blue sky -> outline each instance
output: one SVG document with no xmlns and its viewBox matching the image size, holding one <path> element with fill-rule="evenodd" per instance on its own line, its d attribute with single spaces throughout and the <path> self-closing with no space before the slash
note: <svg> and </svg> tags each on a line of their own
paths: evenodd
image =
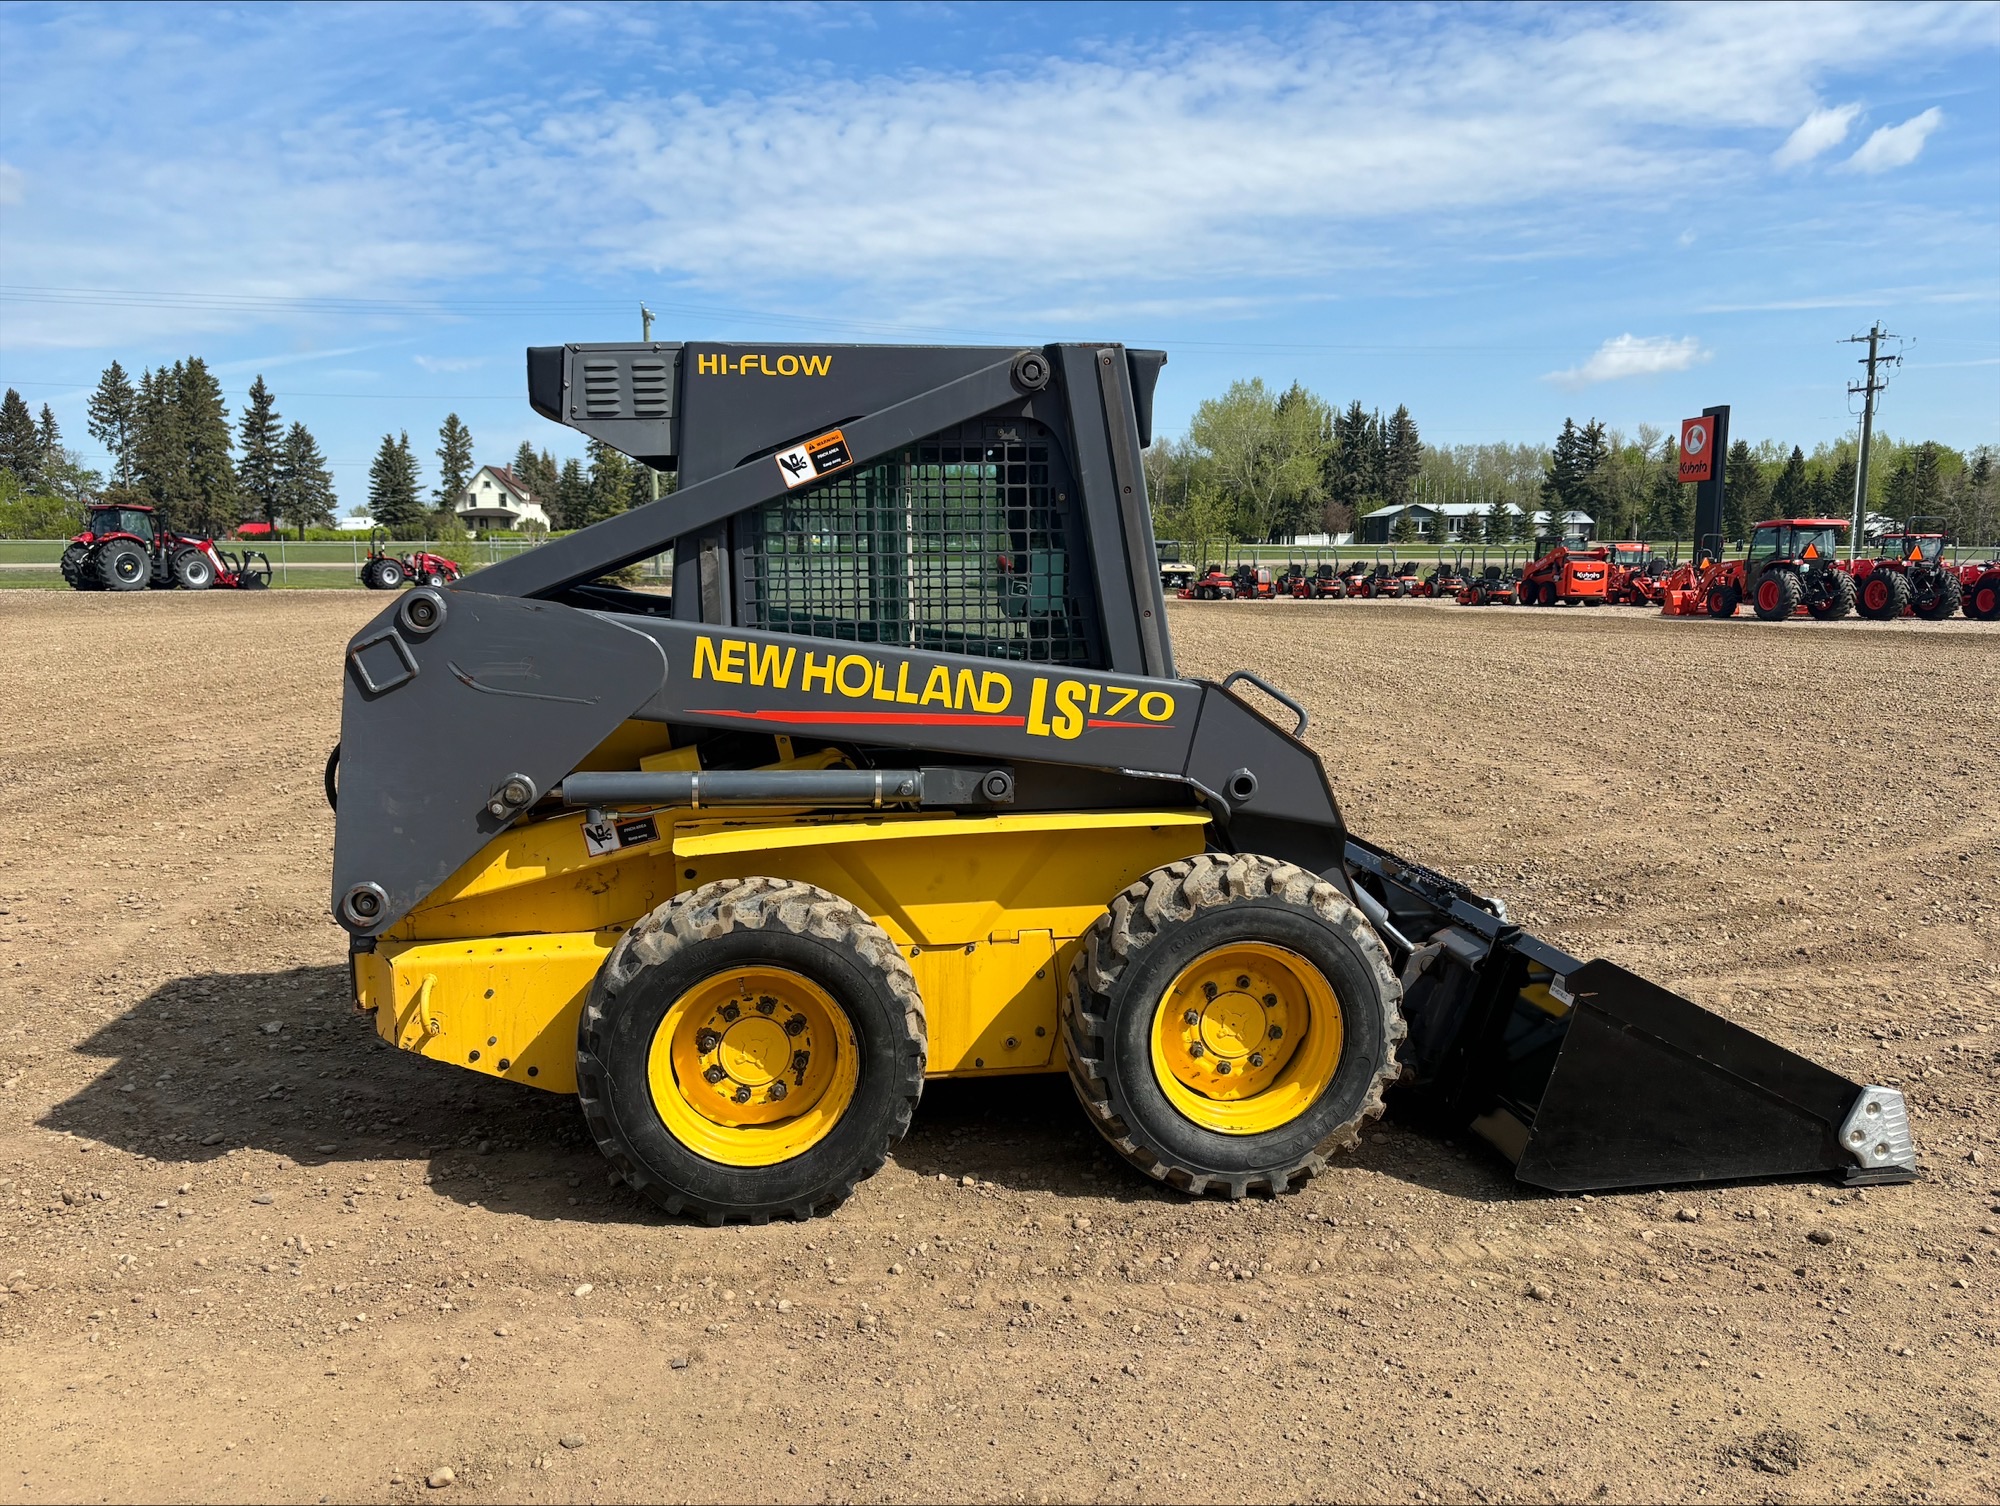
<svg viewBox="0 0 2000 1506">
<path fill-rule="evenodd" d="M 85 450 L 83 394 L 114 355 L 131 370 L 199 352 L 221 373 L 234 406 L 256 372 L 323 440 L 347 506 L 360 501 L 378 437 L 406 427 L 429 467 L 438 421 L 453 408 L 473 427 L 481 460 L 504 460 L 523 437 L 574 454 L 577 439 L 527 410 L 520 352 L 528 344 L 635 337 L 643 298 L 662 337 L 996 342 L 1111 338 L 1170 350 L 1158 411 L 1168 433 L 1232 378 L 1300 379 L 1332 400 L 1409 406 L 1433 443 L 1549 439 L 1566 415 L 1666 426 L 1714 401 L 1734 404 L 1736 434 L 1811 443 L 1849 430 L 1850 335 L 1876 320 L 1915 340 L 1883 406 L 1887 431 L 1966 446 L 2000 439 L 2000 7 L 1903 3 L 1888 7 L 821 6 L 0 6 L 0 381 L 47 403 Z"/>
</svg>

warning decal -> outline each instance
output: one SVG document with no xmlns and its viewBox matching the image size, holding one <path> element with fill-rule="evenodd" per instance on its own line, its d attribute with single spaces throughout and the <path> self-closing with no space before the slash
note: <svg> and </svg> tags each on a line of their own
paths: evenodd
<svg viewBox="0 0 2000 1506">
<path fill-rule="evenodd" d="M 803 442 L 799 445 L 778 453 L 776 457 L 785 485 L 789 489 L 818 479 L 834 471 L 852 465 L 854 460 L 841 430 L 834 430 Z"/>
<path fill-rule="evenodd" d="M 592 856 L 601 856 L 627 847 L 647 844 L 658 840 L 658 827 L 653 817 L 611 818 L 595 822 L 586 821 L 582 828 L 588 853 Z"/>
</svg>

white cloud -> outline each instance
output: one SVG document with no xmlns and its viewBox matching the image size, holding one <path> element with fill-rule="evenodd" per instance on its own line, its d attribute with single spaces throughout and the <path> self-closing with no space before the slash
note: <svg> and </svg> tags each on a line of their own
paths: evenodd
<svg viewBox="0 0 2000 1506">
<path fill-rule="evenodd" d="M 419 355 L 412 358 L 415 364 L 425 371 L 434 374 L 470 371 L 484 365 L 487 359 L 483 357 L 436 357 Z"/>
<path fill-rule="evenodd" d="M 1927 139 L 1943 122 L 1942 111 L 1935 106 L 1896 126 L 1878 128 L 1849 159 L 1847 165 L 1860 172 L 1876 174 L 1909 164 L 1920 154 Z"/>
<path fill-rule="evenodd" d="M 1833 107 L 1814 109 L 1773 155 L 1773 162 L 1780 168 L 1793 167 L 1812 160 L 1843 141 L 1861 110 L 1859 102 Z"/>
<path fill-rule="evenodd" d="M 1578 184 L 1607 223 L 1624 209 L 1682 217 L 1765 169 L 1758 139 L 1819 114 L 1820 80 L 1862 48 L 1879 64 L 1987 44 L 1978 7 L 1292 11 L 1262 30 L 1171 31 L 1147 41 L 961 70 L 685 70 L 705 13 L 661 12 L 657 38 L 627 26 L 615 90 L 596 59 L 563 72 L 552 41 L 610 13 L 506 6 L 486 32 L 420 8 L 374 11 L 362 30 L 344 13 L 288 11 L 270 24 L 236 28 L 122 10 L 117 28 L 54 10 L 13 34 L 10 119 L 48 122 L 32 149 L 38 178 L 66 184 L 60 215 L 0 218 L 0 258 L 13 284 L 205 293 L 114 305 L 89 295 L 1 308 L 10 345 L 87 345 L 289 322 L 325 339 L 368 335 L 455 311 L 422 302 L 427 290 L 504 277 L 514 306 L 553 316 L 569 290 L 649 278 L 660 300 L 789 306 L 843 328 L 1040 326 L 1044 312 L 1230 291 L 1262 301 L 1346 286 L 1360 272 L 1411 267 L 1442 241 L 1475 258 L 1574 255 Z M 432 76 L 473 76 L 481 48 L 551 56 L 548 79 L 530 92 L 478 91 L 476 104 L 402 105 L 450 98 Z M 491 232 L 468 232 L 467 205 L 506 206 Z M 112 120 L 74 105 L 110 92 L 126 103 Z M 1704 88 L 1687 89 L 1686 58 L 1703 58 Z M 158 123 L 137 136 L 117 124 L 133 117 Z"/>
<path fill-rule="evenodd" d="M 0 160 L 0 207 L 14 207 L 23 203 L 25 178 L 21 170 L 9 163 Z"/>
<path fill-rule="evenodd" d="M 1628 333 L 1606 340 L 1581 366 L 1547 374 L 1546 379 L 1564 387 L 1578 388 L 1602 382 L 1687 370 L 1711 356 L 1695 337 L 1637 337 Z"/>
</svg>

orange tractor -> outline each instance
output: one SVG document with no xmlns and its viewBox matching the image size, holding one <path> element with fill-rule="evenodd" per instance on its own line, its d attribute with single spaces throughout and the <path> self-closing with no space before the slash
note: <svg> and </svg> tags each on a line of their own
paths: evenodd
<svg viewBox="0 0 2000 1506">
<path fill-rule="evenodd" d="M 1546 554 L 1529 565 L 1523 573 L 1518 587 L 1521 605 L 1552 606 L 1563 604 L 1598 606 L 1607 601 L 1611 575 L 1610 550 L 1605 545 L 1578 548 L 1558 543 Z"/>
<path fill-rule="evenodd" d="M 1861 616 L 1878 621 L 1892 620 L 1907 611 L 1926 620 L 1943 620 L 1960 611 L 1965 585 L 1961 571 L 1946 563 L 1943 556 L 1946 538 L 1942 532 L 1919 532 L 1919 525 L 1944 519 L 1912 518 L 1900 531 L 1879 537 L 1877 558 L 1854 561 L 1851 567 Z"/>
<path fill-rule="evenodd" d="M 1644 542 L 1627 541 L 1608 544 L 1610 573 L 1606 600 L 1613 604 L 1641 606 L 1659 606 L 1664 600 L 1664 584 L 1673 566 Z"/>
<path fill-rule="evenodd" d="M 1837 563 L 1838 533 L 1850 525 L 1843 519 L 1796 518 L 1760 521 L 1753 529 L 1749 548 L 1744 559 L 1712 563 L 1703 571 L 1700 585 L 1710 618 L 1731 618 L 1747 600 L 1761 621 L 1786 621 L 1802 610 L 1817 620 L 1838 620 L 1856 610 L 1857 594 L 1856 579 Z"/>
</svg>

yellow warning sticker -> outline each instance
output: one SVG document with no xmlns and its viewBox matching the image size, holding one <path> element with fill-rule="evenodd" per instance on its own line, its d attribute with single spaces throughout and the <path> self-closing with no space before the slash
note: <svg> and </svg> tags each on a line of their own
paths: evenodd
<svg viewBox="0 0 2000 1506">
<path fill-rule="evenodd" d="M 816 480 L 832 472 L 853 465 L 853 456 L 841 430 L 835 429 L 778 453 L 776 457 L 785 485 L 788 489 Z"/>
</svg>

